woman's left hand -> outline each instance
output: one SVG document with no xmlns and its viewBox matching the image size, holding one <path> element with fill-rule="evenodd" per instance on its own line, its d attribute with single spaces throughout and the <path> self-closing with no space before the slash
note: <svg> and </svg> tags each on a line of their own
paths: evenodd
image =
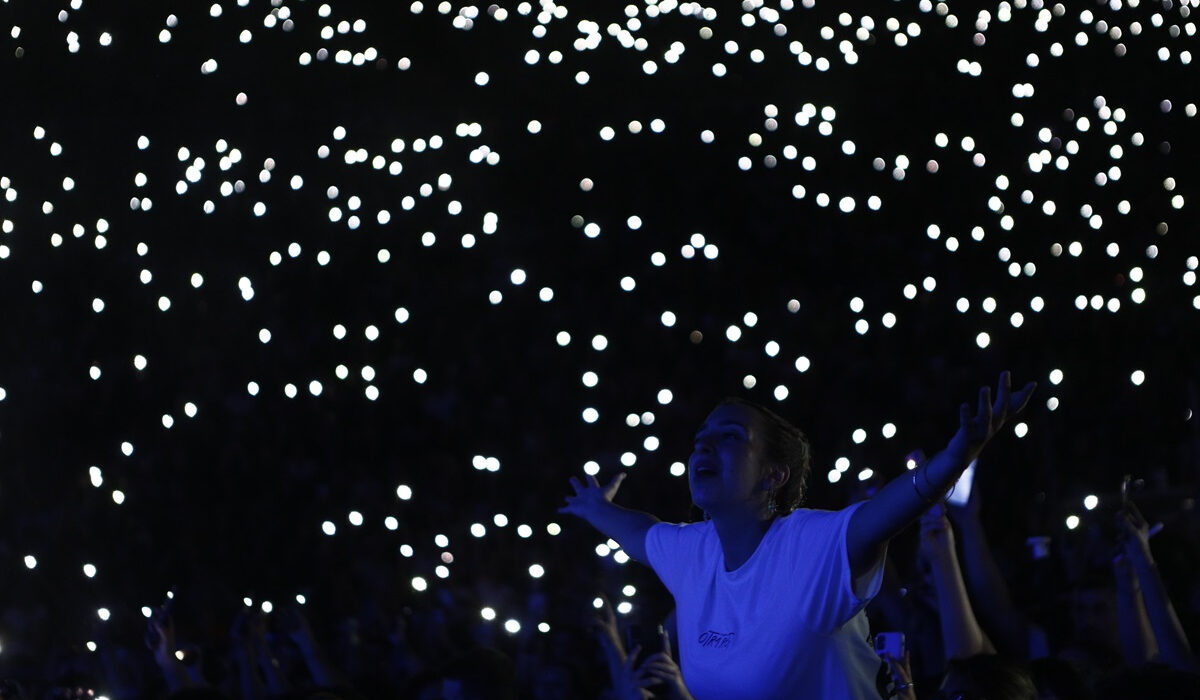
<svg viewBox="0 0 1200 700">
<path fill-rule="evenodd" d="M 980 389 L 976 414 L 971 416 L 968 404 L 963 403 L 960 408 L 960 432 L 966 440 L 968 448 L 973 456 L 1006 424 L 1009 419 L 1025 408 L 1036 386 L 1036 382 L 1030 382 L 1014 394 L 1011 389 L 1011 372 L 1003 371 L 999 379 L 996 400 L 992 401 L 990 388 L 985 386 Z"/>
</svg>

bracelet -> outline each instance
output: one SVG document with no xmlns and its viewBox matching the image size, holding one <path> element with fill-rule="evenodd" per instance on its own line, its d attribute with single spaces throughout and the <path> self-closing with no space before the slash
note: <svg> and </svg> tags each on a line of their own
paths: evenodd
<svg viewBox="0 0 1200 700">
<path fill-rule="evenodd" d="M 917 473 L 918 469 L 914 469 L 912 473 L 912 484 L 915 492 L 920 499 L 927 505 L 931 505 L 937 499 L 927 497 L 921 493 L 917 484 Z M 928 484 L 927 477 L 926 480 Z"/>
<path fill-rule="evenodd" d="M 957 485 L 957 478 L 955 481 L 947 491 L 947 492 L 940 497 L 928 497 L 921 493 L 917 483 L 917 472 L 921 471 L 928 488 L 932 488 L 927 476 L 924 472 L 924 466 L 913 470 L 912 475 L 912 482 L 914 490 L 920 499 L 928 505 L 931 505 L 939 500 L 944 502 L 948 500 Z"/>
</svg>

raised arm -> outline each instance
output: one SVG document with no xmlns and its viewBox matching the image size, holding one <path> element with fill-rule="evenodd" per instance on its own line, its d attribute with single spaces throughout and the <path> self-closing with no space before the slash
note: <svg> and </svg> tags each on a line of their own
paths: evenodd
<svg viewBox="0 0 1200 700">
<path fill-rule="evenodd" d="M 930 562 L 937 595 L 938 609 L 946 659 L 964 659 L 980 654 L 996 654 L 994 647 L 980 626 L 969 600 L 957 558 L 952 527 L 945 515 L 941 504 L 937 504 L 921 518 L 920 545 L 922 551 Z"/>
<path fill-rule="evenodd" d="M 648 529 L 660 521 L 650 514 L 616 505 L 612 501 L 625 477 L 623 472 L 617 474 L 607 485 L 601 486 L 594 476 L 588 475 L 585 483 L 573 476 L 570 482 L 576 494 L 566 497 L 566 503 L 558 512 L 579 516 L 601 533 L 618 542 L 627 555 L 640 563 L 648 564 L 645 551 L 645 540 Z"/>
<path fill-rule="evenodd" d="M 1032 651 L 1030 642 L 1033 626 L 1013 601 L 1007 584 L 992 554 L 980 516 L 980 489 L 977 482 L 966 506 L 947 505 L 947 514 L 961 539 L 962 561 L 964 576 L 971 597 L 979 604 L 979 615 L 985 625 L 992 633 L 1004 653 L 1029 660 Z"/>
<path fill-rule="evenodd" d="M 1037 384 L 1031 382 L 1018 392 L 1012 393 L 1010 372 L 1005 371 L 1000 377 L 996 400 L 992 402 L 990 389 L 984 386 L 979 392 L 977 412 L 973 416 L 965 402 L 960 409 L 960 426 L 945 448 L 930 459 L 925 465 L 901 475 L 887 484 L 873 497 L 855 511 L 850 521 L 847 536 L 848 554 L 852 572 L 857 575 L 867 571 L 877 560 L 887 542 L 914 520 L 949 489 L 960 474 L 1011 417 L 1024 408 Z"/>
<path fill-rule="evenodd" d="M 1176 614 L 1149 546 L 1149 525 L 1131 502 L 1120 515 L 1118 520 L 1123 540 L 1123 550 L 1131 564 L 1141 591 L 1146 613 L 1153 631 L 1160 655 L 1160 660 L 1173 668 L 1194 673 L 1200 670 L 1200 664 L 1192 652 L 1190 645 Z"/>
<path fill-rule="evenodd" d="M 1157 644 L 1143 601 L 1139 584 L 1128 558 L 1123 552 L 1115 557 L 1113 564 L 1116 583 L 1119 627 L 1122 652 L 1126 665 L 1132 668 L 1139 668 L 1159 656 Z"/>
</svg>

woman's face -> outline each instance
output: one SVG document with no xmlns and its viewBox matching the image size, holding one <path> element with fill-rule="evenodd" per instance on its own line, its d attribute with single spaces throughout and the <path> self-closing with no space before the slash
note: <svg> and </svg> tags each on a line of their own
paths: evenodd
<svg viewBox="0 0 1200 700">
<path fill-rule="evenodd" d="M 689 481 L 693 503 L 714 517 L 734 509 L 760 509 L 766 501 L 769 490 L 760 459 L 762 439 L 761 419 L 752 408 L 735 404 L 722 404 L 712 411 L 698 430 L 689 462 Z"/>
</svg>

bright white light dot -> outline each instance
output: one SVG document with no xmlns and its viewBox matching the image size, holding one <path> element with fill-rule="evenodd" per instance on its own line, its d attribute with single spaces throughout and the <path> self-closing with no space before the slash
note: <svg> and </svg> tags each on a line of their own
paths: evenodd
<svg viewBox="0 0 1200 700">
<path fill-rule="evenodd" d="M 735 342 L 740 339 L 742 332 L 738 326 L 734 325 L 730 325 L 726 330 L 725 334 L 728 340 L 732 342 Z"/>
<path fill-rule="evenodd" d="M 1067 529 L 1072 530 L 1077 529 L 1080 523 L 1080 518 L 1075 515 L 1071 515 L 1066 518 L 1065 522 Z"/>
<path fill-rule="evenodd" d="M 598 334 L 593 337 L 592 344 L 593 349 L 597 351 L 604 351 L 608 346 L 608 341 L 606 337 Z"/>
<path fill-rule="evenodd" d="M 487 73 L 481 71 L 476 74 L 474 80 L 475 84 L 482 87 L 487 85 L 489 81 L 489 77 Z"/>
<path fill-rule="evenodd" d="M 539 564 L 533 564 L 528 568 L 529 573 L 532 578 L 540 578 L 544 575 L 545 571 L 543 567 Z"/>
<path fill-rule="evenodd" d="M 424 578 L 418 576 L 413 578 L 411 582 L 412 588 L 419 592 L 427 590 L 427 583 Z"/>
<path fill-rule="evenodd" d="M 786 399 L 789 393 L 789 391 L 787 387 L 783 385 L 779 385 L 775 387 L 773 392 L 774 398 L 778 401 L 782 401 Z"/>
<path fill-rule="evenodd" d="M 657 395 L 657 400 L 659 404 L 663 405 L 667 405 L 672 401 L 673 397 L 672 392 L 668 389 L 663 388 L 659 391 Z"/>
<path fill-rule="evenodd" d="M 386 517 L 384 522 L 385 526 L 389 531 L 393 531 L 397 530 L 399 525 L 399 521 L 393 516 Z"/>
<path fill-rule="evenodd" d="M 683 476 L 686 471 L 686 467 L 680 462 L 674 462 L 670 467 L 670 471 L 671 475 L 676 477 Z"/>
<path fill-rule="evenodd" d="M 570 343 L 571 337 L 569 333 L 565 331 L 561 331 L 556 334 L 556 343 L 560 346 L 564 347 Z"/>
<path fill-rule="evenodd" d="M 112 494 L 112 499 L 116 505 L 120 505 L 124 503 L 125 499 L 125 494 L 120 490 L 114 490 Z"/>
<path fill-rule="evenodd" d="M 1028 425 L 1023 422 L 1018 422 L 1014 427 L 1014 433 L 1018 438 L 1022 438 L 1026 436 L 1028 432 Z"/>
<path fill-rule="evenodd" d="M 357 511 L 351 511 L 348 515 L 348 521 L 354 526 L 360 526 L 364 523 L 364 519 L 361 513 Z"/>
<path fill-rule="evenodd" d="M 1093 495 L 1087 495 L 1084 499 L 1083 504 L 1086 509 L 1090 511 L 1095 509 L 1099 505 L 1099 500 L 1097 496 Z"/>
<path fill-rule="evenodd" d="M 866 440 L 867 434 L 864 429 L 859 428 L 854 430 L 852 434 L 852 440 L 857 444 L 861 444 Z"/>
<path fill-rule="evenodd" d="M 987 348 L 990 344 L 990 337 L 988 333 L 984 332 L 980 332 L 976 337 L 976 342 L 979 348 Z"/>
<path fill-rule="evenodd" d="M 1135 386 L 1139 386 L 1143 384 L 1145 380 L 1145 375 L 1144 371 L 1140 370 L 1135 370 L 1130 376 L 1131 381 Z"/>
<path fill-rule="evenodd" d="M 599 414 L 595 408 L 588 407 L 583 410 L 582 415 L 583 420 L 588 423 L 594 423 L 598 420 Z"/>
</svg>

